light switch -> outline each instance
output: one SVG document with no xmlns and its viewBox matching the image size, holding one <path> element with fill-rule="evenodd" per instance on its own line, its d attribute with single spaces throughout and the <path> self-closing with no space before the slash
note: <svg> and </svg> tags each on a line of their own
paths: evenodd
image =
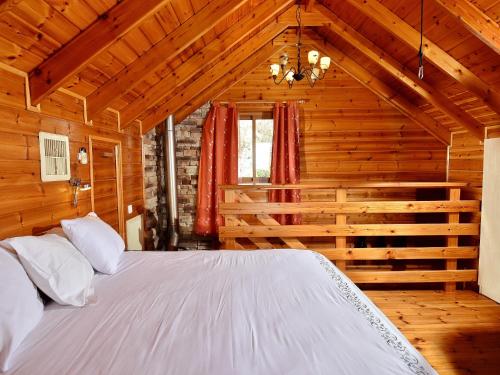
<svg viewBox="0 0 500 375">
<path fill-rule="evenodd" d="M 133 210 L 133 205 L 128 205 L 127 211 L 128 209 L 128 214 L 132 214 Z"/>
</svg>

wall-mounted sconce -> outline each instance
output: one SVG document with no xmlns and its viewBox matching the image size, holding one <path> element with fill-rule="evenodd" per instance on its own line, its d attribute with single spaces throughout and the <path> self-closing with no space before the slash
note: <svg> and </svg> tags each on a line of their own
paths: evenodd
<svg viewBox="0 0 500 375">
<path fill-rule="evenodd" d="M 70 180 L 70 184 L 73 188 L 73 207 L 77 208 L 78 204 L 78 194 L 80 191 L 84 191 L 91 190 L 91 185 L 87 183 L 82 183 L 81 179 L 79 178 L 71 178 Z"/>
<path fill-rule="evenodd" d="M 88 156 L 87 151 L 85 147 L 81 147 L 79 150 L 78 155 L 77 153 L 77 158 L 80 163 L 85 165 L 86 164 L 88 163 Z"/>
</svg>

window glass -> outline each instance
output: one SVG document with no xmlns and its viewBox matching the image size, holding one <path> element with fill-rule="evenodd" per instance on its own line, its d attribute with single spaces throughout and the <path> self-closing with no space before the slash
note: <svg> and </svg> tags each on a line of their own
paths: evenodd
<svg viewBox="0 0 500 375">
<path fill-rule="evenodd" d="M 240 114 L 238 130 L 238 174 L 239 182 L 247 183 L 249 182 L 262 183 L 269 182 L 272 151 L 273 129 L 273 121 L 270 114 L 266 113 L 258 114 Z"/>
<path fill-rule="evenodd" d="M 270 172 L 272 151 L 273 129 L 273 119 L 256 119 L 256 132 L 255 136 L 256 140 L 256 177 L 270 177 Z"/>
<path fill-rule="evenodd" d="M 239 178 L 253 178 L 253 149 L 252 145 L 253 129 L 253 121 L 250 119 L 239 119 L 239 129 L 238 140 L 239 144 L 238 153 L 238 174 Z"/>
</svg>

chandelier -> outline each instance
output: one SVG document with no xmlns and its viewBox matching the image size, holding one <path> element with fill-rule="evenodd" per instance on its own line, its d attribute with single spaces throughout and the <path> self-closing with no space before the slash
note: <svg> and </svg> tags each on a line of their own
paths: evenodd
<svg viewBox="0 0 500 375">
<path fill-rule="evenodd" d="M 298 25 L 297 42 L 297 67 L 287 68 L 289 57 L 286 52 L 281 55 L 279 60 L 279 64 L 274 64 L 270 65 L 270 70 L 274 83 L 278 85 L 285 81 L 288 83 L 289 88 L 292 88 L 294 82 L 303 80 L 306 77 L 310 86 L 313 88 L 317 80 L 323 80 L 330 65 L 331 58 L 327 56 L 320 57 L 318 51 L 312 50 L 308 52 L 308 57 L 309 67 L 303 67 L 301 61 L 301 49 L 302 45 L 301 41 L 302 33 L 300 0 L 297 5 L 296 16 Z M 277 79 L 281 70 L 282 75 L 281 79 Z M 319 68 L 317 65 L 319 59 Z"/>
</svg>

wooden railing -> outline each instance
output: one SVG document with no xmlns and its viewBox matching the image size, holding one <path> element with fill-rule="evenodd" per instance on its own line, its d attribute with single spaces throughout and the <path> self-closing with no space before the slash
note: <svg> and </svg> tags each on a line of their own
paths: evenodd
<svg viewBox="0 0 500 375">
<path fill-rule="evenodd" d="M 362 183 L 346 184 L 270 185 L 239 185 L 221 186 L 225 200 L 219 203 L 219 212 L 225 219 L 225 225 L 220 228 L 219 237 L 225 249 L 258 249 L 281 248 L 310 249 L 317 251 L 333 261 L 356 283 L 417 283 L 444 282 L 447 290 L 453 290 L 458 282 L 476 281 L 477 277 L 476 262 L 478 251 L 473 238 L 479 236 L 479 223 L 467 222 L 467 213 L 479 213 L 481 203 L 477 200 L 460 200 L 460 191 L 468 184 L 460 183 Z M 267 203 L 267 192 L 276 189 L 299 189 L 303 197 L 301 203 Z M 303 219 L 302 225 L 281 225 L 272 217 L 276 214 L 300 214 Z M 398 239 L 398 246 L 391 245 L 389 239 L 384 246 L 372 247 L 368 244 L 361 247 L 356 239 L 367 239 L 371 238 Z M 443 199 L 417 200 L 417 192 L 439 192 Z M 409 191 L 405 200 L 396 200 L 384 191 Z M 350 198 L 359 199 L 359 191 L 376 191 L 363 201 Z M 397 223 L 398 215 L 405 215 L 405 223 Z M 425 220 L 420 219 L 421 214 L 427 215 Z M 407 215 L 414 215 L 410 223 Z M 366 222 L 367 218 L 373 222 Z"/>
</svg>

